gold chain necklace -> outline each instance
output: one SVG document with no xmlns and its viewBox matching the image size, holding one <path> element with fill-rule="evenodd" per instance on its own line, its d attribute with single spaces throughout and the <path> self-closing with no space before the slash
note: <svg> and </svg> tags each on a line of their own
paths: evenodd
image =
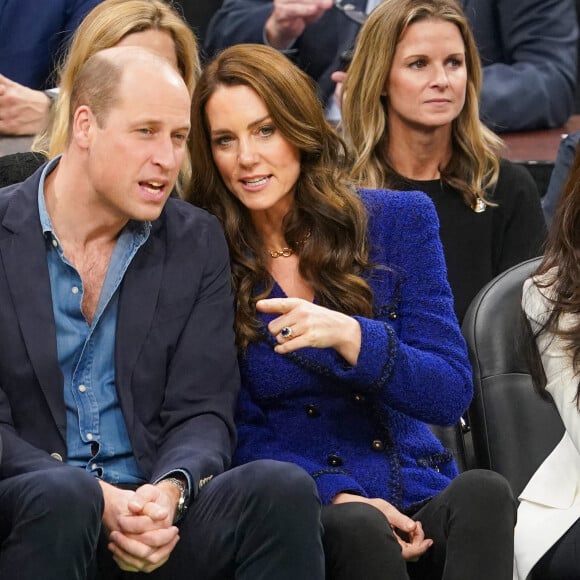
<svg viewBox="0 0 580 580">
<path fill-rule="evenodd" d="M 279 250 L 273 250 L 269 249 L 268 252 L 272 258 L 289 257 L 295 253 L 294 249 L 290 247 L 284 247 Z M 295 246 L 300 246 L 304 244 L 309 238 L 312 232 L 309 229 L 304 237 L 304 238 L 294 243 Z"/>
</svg>

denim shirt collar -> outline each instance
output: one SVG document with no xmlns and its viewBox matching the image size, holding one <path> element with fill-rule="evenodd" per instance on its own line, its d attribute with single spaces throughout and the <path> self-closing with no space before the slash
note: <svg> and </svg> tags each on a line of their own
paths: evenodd
<svg viewBox="0 0 580 580">
<path fill-rule="evenodd" d="M 50 217 L 47 210 L 46 205 L 44 186 L 46 178 L 56 167 L 60 161 L 62 155 L 59 155 L 47 163 L 42 172 L 39 183 L 38 190 L 38 207 L 43 234 L 51 234 L 58 239 L 54 231 Z M 122 231 L 131 231 L 137 245 L 142 245 L 148 237 L 152 227 L 151 222 L 147 221 L 139 222 L 131 219 Z"/>
</svg>

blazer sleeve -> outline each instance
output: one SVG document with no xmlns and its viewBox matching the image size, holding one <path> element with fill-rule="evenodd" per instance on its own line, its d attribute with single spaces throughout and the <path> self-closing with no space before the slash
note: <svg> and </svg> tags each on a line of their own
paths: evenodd
<svg viewBox="0 0 580 580">
<path fill-rule="evenodd" d="M 56 468 L 78 469 L 52 457 L 47 452 L 36 447 L 21 438 L 11 426 L 4 424 L 0 426 L 0 435 L 2 439 L 2 461 L 0 464 L 0 480 L 6 479 L 10 477 L 26 473 Z M 2 401 L 3 395 L 0 395 L 0 405 L 3 405 Z"/>
<path fill-rule="evenodd" d="M 66 20 L 64 30 L 69 35 L 73 33 L 88 13 L 95 7 L 103 1 L 101 0 L 68 0 L 66 3 Z"/>
<path fill-rule="evenodd" d="M 39 90 L 52 87 L 56 84 L 52 74 L 56 59 L 60 56 L 68 40 L 86 14 L 103 0 L 52 0 L 44 2 L 33 0 L 19 0 L 15 2 L 2 2 L 0 6 L 0 35 L 2 46 L 0 53 L 0 72 L 12 80 L 31 88 Z"/>
<path fill-rule="evenodd" d="M 265 24 L 273 9 L 273 3 L 269 0 L 225 0 L 222 6 L 214 15 L 211 20 L 206 34 L 205 47 L 208 54 L 212 56 L 220 50 L 239 43 L 252 43 L 263 44 L 263 32 Z"/>
<path fill-rule="evenodd" d="M 481 96 L 481 119 L 497 131 L 518 131 L 562 126 L 572 113 L 573 108 L 577 69 L 576 63 L 578 30 L 574 4 L 571 0 L 495 0 L 495 26 L 488 29 L 486 39 L 478 39 L 478 43 L 495 43 L 503 55 L 500 61 L 487 63 L 484 56 L 486 47 L 482 45 L 483 82 Z M 477 30 L 477 13 L 473 17 Z"/>
<path fill-rule="evenodd" d="M 209 216 L 193 230 L 198 243 L 194 250 L 194 240 L 182 250 L 194 254 L 193 259 L 203 271 L 196 282 L 196 297 L 176 344 L 169 358 L 161 417 L 162 428 L 152 469 L 151 481 L 155 481 L 172 471 L 182 469 L 190 475 L 196 493 L 201 482 L 222 472 L 229 467 L 236 438 L 234 416 L 239 390 L 239 373 L 234 335 L 234 310 L 228 249 L 222 230 L 215 218 Z M 186 283 L 187 275 L 180 282 Z"/>
<path fill-rule="evenodd" d="M 569 175 L 580 139 L 580 131 L 576 131 L 567 136 L 561 141 L 546 192 L 542 199 L 542 206 L 547 225 L 551 225 L 559 199 Z"/>
<path fill-rule="evenodd" d="M 399 296 L 391 305 L 379 304 L 376 319 L 356 317 L 362 328 L 362 343 L 357 365 L 350 366 L 332 349 L 303 349 L 289 355 L 314 371 L 350 384 L 363 391 L 375 394 L 383 404 L 424 422 L 442 425 L 450 425 L 457 422 L 471 400 L 473 391 L 471 370 L 464 340 L 454 313 L 452 295 L 446 276 L 446 268 L 439 234 L 439 223 L 433 203 L 425 194 L 418 192 L 362 192 L 366 197 L 371 196 L 371 242 L 382 265 L 392 270 L 401 279 L 395 294 Z M 385 290 L 380 281 L 387 285 L 389 276 L 377 268 L 376 273 L 379 283 L 375 282 L 375 297 L 380 302 Z"/>
</svg>

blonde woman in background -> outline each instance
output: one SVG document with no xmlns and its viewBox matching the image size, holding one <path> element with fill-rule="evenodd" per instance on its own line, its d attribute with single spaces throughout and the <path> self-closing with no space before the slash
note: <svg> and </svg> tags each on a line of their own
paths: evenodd
<svg viewBox="0 0 580 580">
<path fill-rule="evenodd" d="M 484 284 L 509 267 L 541 253 L 546 231 L 537 189 L 529 173 L 523 168 L 500 158 L 502 141 L 480 122 L 478 104 L 482 75 L 476 44 L 462 9 L 454 0 L 384 0 L 371 14 L 360 32 L 344 87 L 342 109 L 344 135 L 354 156 L 353 177 L 360 186 L 423 191 L 431 197 L 437 210 L 450 283 L 455 299 L 455 310 L 460 322 L 473 297 Z"/>
<path fill-rule="evenodd" d="M 95 53 L 114 46 L 137 45 L 157 52 L 172 63 L 182 76 L 191 96 L 200 72 L 200 63 L 197 43 L 191 28 L 171 6 L 161 0 L 105 0 L 91 11 L 79 26 L 59 70 L 59 94 L 53 107 L 51 119 L 46 130 L 39 135 L 33 145 L 33 153 L 19 154 L 7 156 L 0 161 L 0 187 L 25 179 L 46 160 L 62 153 L 68 140 L 70 121 L 68 112 L 73 81 L 83 64 Z M 181 172 L 180 185 L 184 186 L 188 182 L 191 171 L 188 157 Z M 153 86 L 143 90 L 156 90 Z"/>
</svg>

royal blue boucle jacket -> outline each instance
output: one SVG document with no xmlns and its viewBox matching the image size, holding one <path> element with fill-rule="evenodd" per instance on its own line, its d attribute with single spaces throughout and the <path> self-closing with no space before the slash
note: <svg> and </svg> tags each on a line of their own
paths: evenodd
<svg viewBox="0 0 580 580">
<path fill-rule="evenodd" d="M 438 218 L 432 202 L 423 193 L 363 190 L 361 194 L 369 215 L 369 235 L 372 263 L 378 266 L 366 276 L 374 293 L 374 319 L 357 317 L 362 329 L 361 351 L 356 366 L 351 367 L 332 349 L 305 348 L 286 356 L 273 352 L 275 341 L 266 330 L 266 324 L 275 316 L 259 314 L 264 326 L 263 339 L 250 345 L 240 357 L 242 389 L 238 413 L 239 443 L 235 458 L 236 465 L 263 458 L 291 461 L 303 467 L 316 480 L 322 501 L 326 505 L 341 491 L 385 499 L 400 509 L 409 509 L 440 492 L 458 472 L 451 455 L 431 432 L 427 424 L 450 425 L 458 421 L 472 398 L 471 371 L 464 342 L 454 312 L 438 230 Z M 276 284 L 270 297 L 286 297 L 281 288 Z"/>
</svg>

